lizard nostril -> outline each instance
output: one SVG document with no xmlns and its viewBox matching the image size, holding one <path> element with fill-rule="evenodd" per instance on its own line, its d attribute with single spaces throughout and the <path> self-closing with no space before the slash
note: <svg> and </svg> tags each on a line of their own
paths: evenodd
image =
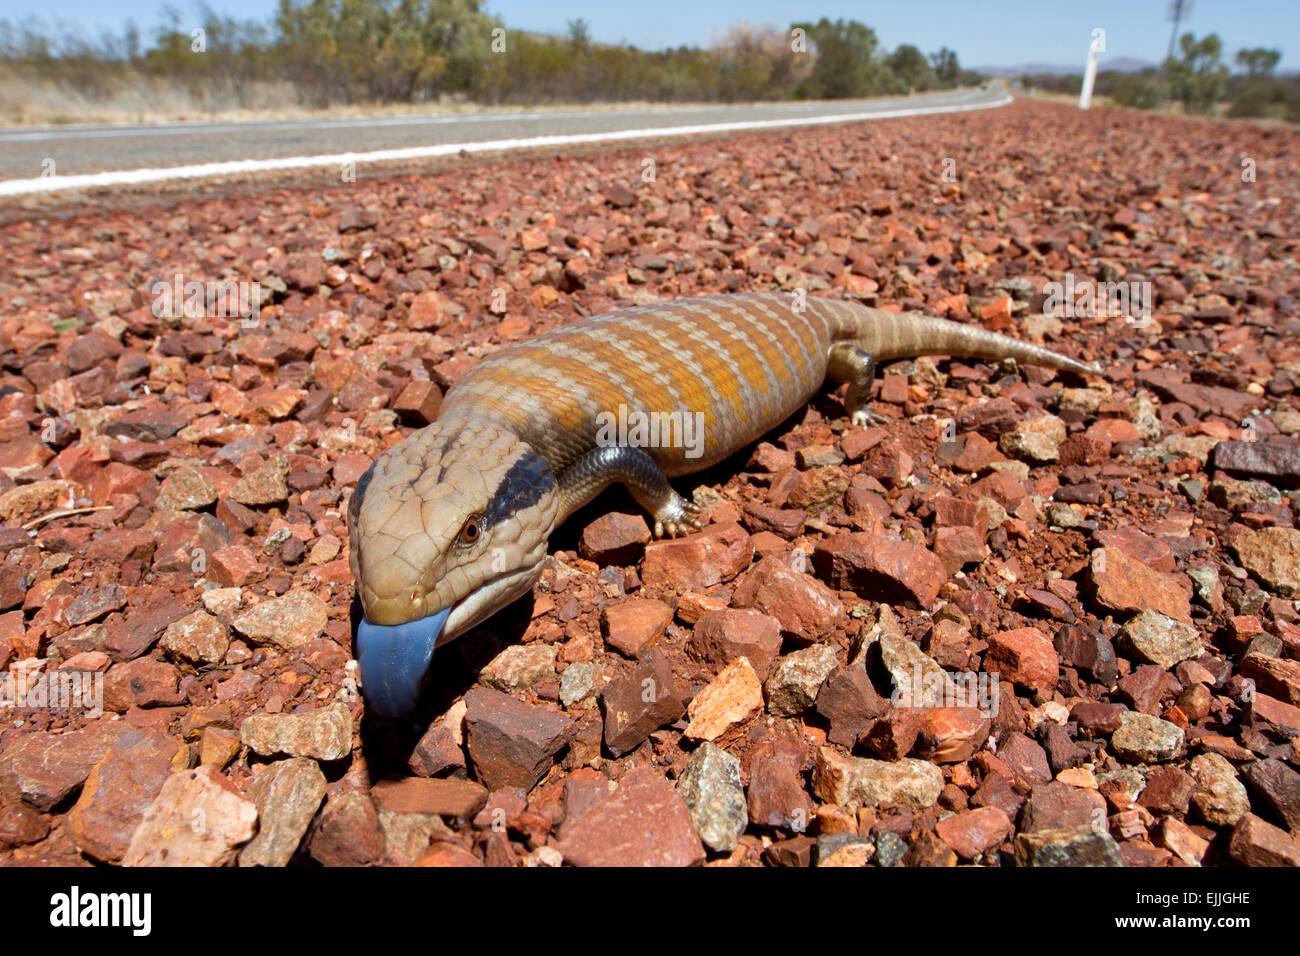
<svg viewBox="0 0 1300 956">
<path fill-rule="evenodd" d="M 423 596 L 417 591 L 412 590 L 410 597 L 411 605 L 419 607 L 423 602 Z"/>
</svg>

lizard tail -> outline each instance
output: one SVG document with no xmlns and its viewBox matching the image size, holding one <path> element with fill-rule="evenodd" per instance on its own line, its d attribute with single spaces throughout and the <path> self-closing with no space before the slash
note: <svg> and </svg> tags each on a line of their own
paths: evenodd
<svg viewBox="0 0 1300 956">
<path fill-rule="evenodd" d="M 972 325 L 918 314 L 888 311 L 850 303 L 839 303 L 845 308 L 836 310 L 836 339 L 852 339 L 880 361 L 934 354 L 999 361 L 1010 358 L 1020 363 L 1071 371 L 1080 374 L 1102 374 L 1097 366 L 1081 362 L 1050 350 Z"/>
</svg>

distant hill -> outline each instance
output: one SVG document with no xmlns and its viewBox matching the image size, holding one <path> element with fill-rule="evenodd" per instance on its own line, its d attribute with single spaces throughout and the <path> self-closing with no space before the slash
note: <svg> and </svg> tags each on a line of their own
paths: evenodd
<svg viewBox="0 0 1300 956">
<path fill-rule="evenodd" d="M 1086 50 L 1075 65 L 1031 63 L 1007 67 L 979 66 L 973 68 L 974 72 L 992 76 L 1017 77 L 1024 75 L 1065 75 L 1082 73 L 1086 59 Z M 1135 73 L 1147 68 L 1154 68 L 1158 64 L 1132 57 L 1103 57 L 1099 61 L 1098 70 L 1103 71 L 1113 71 L 1127 73 Z"/>
</svg>

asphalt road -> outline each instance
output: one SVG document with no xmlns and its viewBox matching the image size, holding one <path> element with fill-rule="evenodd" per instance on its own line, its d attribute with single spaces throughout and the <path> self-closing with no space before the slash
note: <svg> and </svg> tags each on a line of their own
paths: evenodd
<svg viewBox="0 0 1300 956">
<path fill-rule="evenodd" d="M 292 157 L 316 158 L 356 152 L 362 161 L 369 152 L 532 140 L 539 137 L 602 137 L 624 131 L 670 132 L 685 127 L 736 126 L 776 127 L 845 118 L 863 119 L 910 110 L 939 112 L 997 106 L 1010 99 L 998 87 L 989 90 L 971 89 L 929 96 L 803 104 L 724 105 L 700 107 L 498 113 L 450 116 L 391 116 L 251 122 L 179 122 L 132 125 L 75 125 L 0 129 L 0 192 L 28 192 L 19 181 L 36 180 L 52 165 L 57 178 L 132 170 L 164 170 L 235 161 L 283 161 Z M 32 192 L 53 185 L 32 182 Z"/>
</svg>

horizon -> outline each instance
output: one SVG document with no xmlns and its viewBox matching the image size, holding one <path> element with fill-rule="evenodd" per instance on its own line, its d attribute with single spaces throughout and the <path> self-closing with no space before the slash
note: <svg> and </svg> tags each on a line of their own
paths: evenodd
<svg viewBox="0 0 1300 956">
<path fill-rule="evenodd" d="M 584 19 L 594 42 L 610 45 L 633 45 L 643 50 L 712 46 L 737 22 L 783 28 L 802 20 L 854 19 L 875 30 L 884 51 L 909 43 L 930 54 L 945 46 L 955 51 L 963 68 L 1016 69 L 1029 64 L 1082 71 L 1094 27 L 1106 30 L 1106 50 L 1099 62 L 1103 71 L 1109 62 L 1134 60 L 1157 66 L 1164 58 L 1172 27 L 1164 0 L 1138 5 L 1122 0 L 1097 0 L 1084 10 L 1062 5 L 1044 7 L 1029 0 L 1001 0 L 994 9 L 974 9 L 955 0 L 934 0 L 923 7 L 862 9 L 868 5 L 831 0 L 809 14 L 806 5 L 774 0 L 718 0 L 704 5 L 677 0 L 661 0 L 654 17 L 594 0 L 570 0 L 562 5 L 539 5 L 529 0 L 488 0 L 482 7 L 512 29 L 563 36 L 570 20 Z M 1279 74 L 1300 70 L 1300 17 L 1288 0 L 1253 0 L 1244 16 L 1242 4 L 1224 0 L 1196 0 L 1178 33 L 1218 34 L 1224 45 L 1224 62 L 1231 68 L 1237 50 L 1260 47 L 1280 50 Z M 131 21 L 150 42 L 165 15 L 165 6 L 155 0 L 121 0 L 110 13 L 96 0 L 43 0 L 38 9 L 7 13 L 3 19 L 20 26 L 33 20 L 53 30 L 76 30 L 91 39 L 108 32 L 118 36 Z M 220 0 L 212 9 L 221 16 L 271 22 L 277 0 Z M 197 3 L 179 8 L 182 24 L 201 17 Z M 693 25 L 685 30 L 676 23 L 689 13 Z"/>
</svg>

